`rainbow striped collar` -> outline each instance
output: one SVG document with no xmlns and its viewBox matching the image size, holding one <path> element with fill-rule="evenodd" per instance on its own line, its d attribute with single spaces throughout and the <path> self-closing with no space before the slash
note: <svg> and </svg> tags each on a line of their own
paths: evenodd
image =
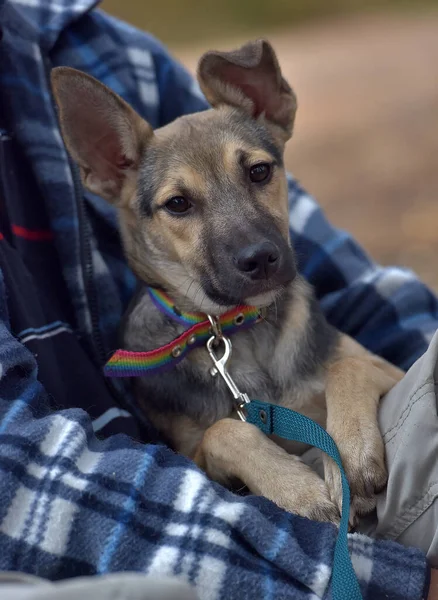
<svg viewBox="0 0 438 600">
<path fill-rule="evenodd" d="M 164 292 L 154 288 L 148 288 L 148 292 L 156 308 L 179 323 L 190 326 L 182 334 L 165 345 L 155 350 L 144 352 L 135 352 L 118 349 L 111 357 L 103 369 L 106 377 L 123 377 L 146 376 L 167 370 L 183 360 L 190 351 L 205 344 L 212 334 L 211 327 L 206 314 L 202 313 L 195 313 L 181 312 Z M 260 310 L 256 307 L 246 306 L 239 306 L 223 314 L 219 319 L 223 334 L 231 335 L 239 330 L 247 328 L 261 320 Z"/>
</svg>

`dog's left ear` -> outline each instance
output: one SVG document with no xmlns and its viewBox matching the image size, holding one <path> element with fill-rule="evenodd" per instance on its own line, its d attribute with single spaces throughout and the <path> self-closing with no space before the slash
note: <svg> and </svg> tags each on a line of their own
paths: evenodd
<svg viewBox="0 0 438 600">
<path fill-rule="evenodd" d="M 52 70 L 51 78 L 55 99 L 58 105 L 61 129 L 65 143 L 74 160 L 79 164 L 83 183 L 90 191 L 103 197 L 113 204 L 120 204 L 123 188 L 128 179 L 135 179 L 143 150 L 153 135 L 152 129 L 124 100 L 103 84 L 94 78 L 78 70 L 66 67 L 59 67 Z"/>
<path fill-rule="evenodd" d="M 287 82 L 282 76 L 276 55 L 271 45 L 266 40 L 260 40 L 247 43 L 237 50 L 229 52 L 221 52 L 211 51 L 203 55 L 198 66 L 198 79 L 202 90 L 210 104 L 214 107 L 224 104 L 233 106 L 243 109 L 256 119 L 263 114 L 267 120 L 279 126 L 287 139 L 291 136 L 297 106 L 295 95 Z"/>
</svg>

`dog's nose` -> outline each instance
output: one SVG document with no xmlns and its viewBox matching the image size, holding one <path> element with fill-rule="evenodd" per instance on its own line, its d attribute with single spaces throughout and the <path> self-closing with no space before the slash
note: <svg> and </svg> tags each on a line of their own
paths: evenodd
<svg viewBox="0 0 438 600">
<path fill-rule="evenodd" d="M 236 258 L 236 263 L 239 270 L 254 279 L 267 279 L 273 275 L 279 268 L 280 262 L 280 254 L 278 248 L 271 242 L 266 241 L 248 246 L 240 251 Z"/>
</svg>

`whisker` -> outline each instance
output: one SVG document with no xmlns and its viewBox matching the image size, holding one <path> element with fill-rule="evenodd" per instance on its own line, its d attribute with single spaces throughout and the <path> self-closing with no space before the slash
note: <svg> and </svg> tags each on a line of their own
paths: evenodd
<svg viewBox="0 0 438 600">
<path fill-rule="evenodd" d="M 191 278 L 191 281 L 187 289 L 185 296 L 185 300 L 188 299 L 188 296 L 191 288 L 195 282 L 195 279 Z"/>
</svg>

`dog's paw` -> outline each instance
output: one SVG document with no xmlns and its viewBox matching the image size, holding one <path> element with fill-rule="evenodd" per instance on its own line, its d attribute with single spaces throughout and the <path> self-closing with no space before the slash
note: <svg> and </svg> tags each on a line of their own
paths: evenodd
<svg viewBox="0 0 438 600">
<path fill-rule="evenodd" d="M 330 432 L 336 443 L 340 452 L 344 468 L 350 487 L 351 498 L 350 519 L 350 525 L 355 526 L 357 522 L 357 515 L 366 515 L 376 507 L 376 494 L 385 487 L 387 480 L 387 473 L 385 465 L 384 446 L 378 427 L 369 425 L 360 431 L 350 431 L 348 437 L 343 433 Z M 342 504 L 342 488 L 339 468 L 333 460 L 324 454 L 324 463 L 325 479 L 331 499 L 341 511 Z"/>
<path fill-rule="evenodd" d="M 280 484 L 273 487 L 268 495 L 275 503 L 289 512 L 317 521 L 330 522 L 338 525 L 340 521 L 340 513 L 336 504 L 331 500 L 328 489 L 324 481 L 313 471 L 308 467 L 303 464 L 299 476 L 288 482 L 284 480 Z"/>
<path fill-rule="evenodd" d="M 315 502 L 310 503 L 306 510 L 300 510 L 296 513 L 315 521 L 326 522 L 330 522 L 339 526 L 340 520 L 340 513 L 338 507 L 330 499 L 327 492 L 327 497 L 321 497 Z"/>
</svg>

